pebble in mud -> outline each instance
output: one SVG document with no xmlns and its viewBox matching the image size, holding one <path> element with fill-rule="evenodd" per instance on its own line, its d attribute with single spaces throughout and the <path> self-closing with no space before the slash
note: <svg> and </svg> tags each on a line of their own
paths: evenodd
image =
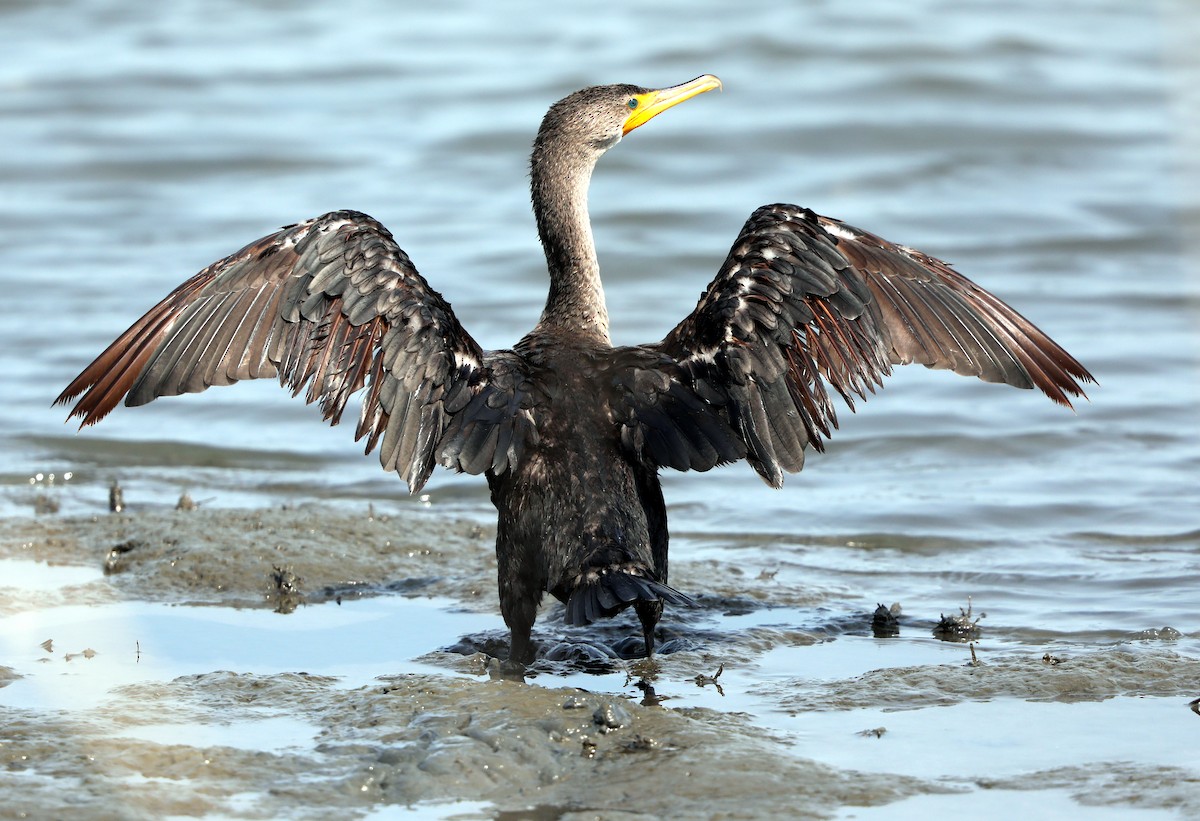
<svg viewBox="0 0 1200 821">
<path fill-rule="evenodd" d="M 593 714 L 593 722 L 598 726 L 600 733 L 607 734 L 628 726 L 632 721 L 632 717 L 629 711 L 616 702 L 608 702 L 595 710 Z"/>
<path fill-rule="evenodd" d="M 635 734 L 632 738 L 623 742 L 621 746 L 622 751 L 632 753 L 649 752 L 659 748 L 660 744 L 656 739 L 638 734 Z"/>
</svg>

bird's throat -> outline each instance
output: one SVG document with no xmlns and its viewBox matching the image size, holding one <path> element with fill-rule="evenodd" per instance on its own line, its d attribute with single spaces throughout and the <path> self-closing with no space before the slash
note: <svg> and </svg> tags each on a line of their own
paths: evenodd
<svg viewBox="0 0 1200 821">
<path fill-rule="evenodd" d="M 565 331 L 574 338 L 587 339 L 603 345 L 610 345 L 608 317 L 587 205 L 588 188 L 596 157 L 582 153 L 573 155 L 546 149 L 546 145 L 536 145 L 532 160 L 531 171 L 531 191 L 539 235 L 545 252 L 550 278 L 549 296 L 539 324 L 546 330 Z"/>
</svg>

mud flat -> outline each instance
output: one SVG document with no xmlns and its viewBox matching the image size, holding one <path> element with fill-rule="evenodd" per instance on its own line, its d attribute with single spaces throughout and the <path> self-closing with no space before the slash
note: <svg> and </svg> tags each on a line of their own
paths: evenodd
<svg viewBox="0 0 1200 821">
<path fill-rule="evenodd" d="M 668 616 L 661 655 L 653 662 L 627 658 L 638 628 L 629 618 L 587 628 L 565 628 L 556 605 L 545 607 L 537 632 L 542 655 L 524 684 L 496 676 L 505 634 L 496 607 L 492 534 L 474 524 L 425 515 L 387 516 L 305 507 L 254 511 L 201 510 L 76 518 L 12 519 L 0 525 L 0 817 L 113 818 L 205 817 L 256 818 L 396 817 L 541 819 L 919 817 L 960 811 L 997 819 L 1015 807 L 1102 812 L 1105 819 L 1200 815 L 1198 720 L 1186 706 L 1200 678 L 1200 662 L 1158 637 L 1050 654 L 1019 646 L 986 653 L 972 665 L 967 647 L 931 638 L 874 639 L 868 614 L 847 614 L 833 591 L 806 589 L 714 561 L 676 561 L 673 583 L 697 597 L 700 607 Z"/>
</svg>

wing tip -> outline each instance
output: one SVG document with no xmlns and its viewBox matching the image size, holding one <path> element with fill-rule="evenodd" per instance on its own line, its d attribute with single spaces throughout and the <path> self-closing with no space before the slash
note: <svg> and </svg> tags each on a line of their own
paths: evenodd
<svg viewBox="0 0 1200 821">
<path fill-rule="evenodd" d="M 79 386 L 74 381 L 51 402 L 51 408 L 67 405 L 78 399 L 65 418 L 63 423 L 68 423 L 75 419 L 80 419 L 78 430 L 95 425 L 108 415 L 115 408 L 116 402 L 109 403 L 102 401 L 97 401 L 92 395 L 94 384 Z"/>
</svg>

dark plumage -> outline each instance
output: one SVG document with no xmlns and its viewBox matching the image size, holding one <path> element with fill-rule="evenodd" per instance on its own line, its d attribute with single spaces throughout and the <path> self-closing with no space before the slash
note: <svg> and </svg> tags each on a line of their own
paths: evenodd
<svg viewBox="0 0 1200 821">
<path fill-rule="evenodd" d="M 622 135 L 679 102 L 720 85 L 708 75 L 660 92 L 627 85 L 587 88 L 556 103 L 544 118 L 532 154 L 532 199 L 550 276 L 549 298 L 538 325 L 510 350 L 484 352 L 459 323 L 447 302 L 427 284 L 384 227 L 364 214 L 344 210 L 284 228 L 215 263 L 176 289 L 115 341 L 63 391 L 58 403 L 80 397 L 70 415 L 91 426 L 124 399 L 127 405 L 269 375 L 322 407 L 326 419 L 336 425 L 351 394 L 366 389 L 356 435 L 417 493 L 436 465 L 487 477 L 498 516 L 499 595 L 516 662 L 532 660 L 531 628 L 544 591 L 565 602 L 568 623 L 587 623 L 633 605 L 642 622 L 648 654 L 664 603 L 684 604 L 688 599 L 668 586 L 666 513 L 658 477 L 659 469 L 704 470 L 745 458 L 773 488 L 803 466 L 806 447 L 820 448 L 837 423 L 830 388 L 849 404 L 873 391 L 893 365 L 913 362 L 1024 388 L 1036 387 L 1064 406 L 1092 377 L 1074 358 L 1007 305 L 934 258 L 792 205 L 768 205 L 753 212 L 695 310 L 657 344 L 613 348 L 587 210 L 587 190 L 594 164 Z"/>
</svg>

